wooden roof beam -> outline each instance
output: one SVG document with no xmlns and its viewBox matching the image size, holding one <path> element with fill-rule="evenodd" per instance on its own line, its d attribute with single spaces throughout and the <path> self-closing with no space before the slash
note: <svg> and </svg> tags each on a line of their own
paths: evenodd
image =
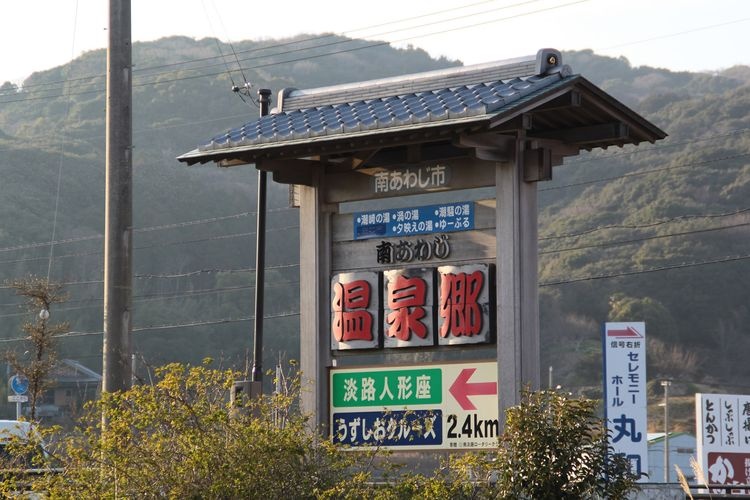
<svg viewBox="0 0 750 500">
<path fill-rule="evenodd" d="M 626 140 L 629 138 L 630 130 L 628 125 L 622 122 L 612 122 L 603 124 L 556 130 L 540 132 L 531 131 L 527 134 L 529 138 L 536 138 L 553 139 L 561 141 L 568 144 L 577 144 L 582 145 L 603 142 L 615 142 L 619 140 Z"/>
</svg>

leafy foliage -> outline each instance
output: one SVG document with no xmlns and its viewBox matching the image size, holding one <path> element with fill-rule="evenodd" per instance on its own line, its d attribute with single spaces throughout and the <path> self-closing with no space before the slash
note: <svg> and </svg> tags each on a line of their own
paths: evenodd
<svg viewBox="0 0 750 500">
<path fill-rule="evenodd" d="M 476 453 L 452 456 L 440 472 L 431 477 L 412 475 L 401 478 L 389 493 L 399 498 L 444 499 L 508 499 L 529 498 L 544 500 L 590 498 L 622 499 L 637 489 L 636 479 L 630 472 L 628 463 L 622 456 L 613 456 L 602 421 L 596 417 L 597 402 L 589 399 L 573 399 L 561 392 L 551 391 L 524 391 L 522 402 L 506 411 L 506 426 L 497 450 L 482 454 Z"/>
<path fill-rule="evenodd" d="M 196 367 L 172 364 L 157 370 L 158 381 L 153 385 L 137 386 L 125 392 L 104 394 L 101 400 L 92 405 L 75 433 L 62 437 L 54 453 L 61 459 L 62 473 L 43 477 L 33 485 L 36 490 L 48 492 L 53 498 L 307 498 L 324 495 L 333 488 L 346 484 L 351 489 L 358 488 L 366 476 L 356 465 L 354 455 L 339 452 L 331 443 L 318 437 L 308 429 L 306 419 L 292 409 L 296 390 L 253 401 L 242 411 L 231 406 L 228 396 L 235 372 L 210 369 L 207 363 Z"/>
<path fill-rule="evenodd" d="M 209 368 L 210 359 L 198 366 L 171 364 L 158 369 L 155 384 L 137 386 L 125 392 L 104 394 L 101 400 L 91 405 L 74 433 L 49 430 L 44 437 L 52 443 L 48 460 L 37 453 L 35 467 L 60 466 L 59 472 L 29 478 L 7 473 L 0 482 L 4 492 L 27 488 L 57 498 L 217 498 L 430 499 L 554 499 L 599 497 L 621 499 L 636 486 L 625 461 L 612 456 L 601 423 L 595 416 L 596 402 L 584 399 L 573 399 L 555 391 L 525 392 L 522 403 L 506 412 L 507 427 L 497 449 L 485 454 L 471 453 L 451 457 L 444 467 L 431 476 L 382 472 L 379 481 L 374 481 L 376 458 L 387 465 L 388 459 L 380 450 L 347 451 L 311 430 L 295 405 L 300 388 L 296 379 L 275 395 L 260 397 L 238 407 L 229 402 L 228 394 L 236 373 Z M 9 453 L 22 456 L 39 449 L 39 440 L 29 439 L 16 444 Z"/>
</svg>

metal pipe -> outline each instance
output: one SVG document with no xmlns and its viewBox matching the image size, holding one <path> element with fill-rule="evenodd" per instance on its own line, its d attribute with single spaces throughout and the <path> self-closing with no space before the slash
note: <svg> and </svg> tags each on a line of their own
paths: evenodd
<svg viewBox="0 0 750 500">
<path fill-rule="evenodd" d="M 665 434 L 664 443 L 664 482 L 666 483 L 670 482 L 670 473 L 669 466 L 670 468 L 669 449 L 669 387 L 671 384 L 671 380 L 663 380 L 661 383 L 664 389 L 664 430 Z"/>
<path fill-rule="evenodd" d="M 255 275 L 256 279 L 255 288 L 255 306 L 253 340 L 253 364 L 251 378 L 252 382 L 262 382 L 263 332 L 265 249 L 266 201 L 266 188 L 267 180 L 265 171 L 258 169 L 257 213 L 256 226 L 256 256 Z M 268 116 L 271 91 L 267 89 L 258 89 L 260 117 Z"/>
</svg>

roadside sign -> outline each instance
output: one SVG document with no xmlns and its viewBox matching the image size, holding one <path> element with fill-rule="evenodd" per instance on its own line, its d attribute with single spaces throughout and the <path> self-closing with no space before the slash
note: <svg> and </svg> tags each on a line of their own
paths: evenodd
<svg viewBox="0 0 750 500">
<path fill-rule="evenodd" d="M 708 394 L 696 393 L 697 458 L 709 484 L 725 485 L 738 484 L 747 484 L 750 479 L 750 395 Z"/>
<path fill-rule="evenodd" d="M 605 411 L 607 427 L 610 432 L 610 443 L 616 454 L 623 454 L 630 462 L 632 472 L 644 480 L 648 479 L 640 473 L 648 471 L 647 406 L 646 379 L 646 351 L 645 322 L 632 322 L 630 323 L 606 323 L 603 335 Z"/>
<path fill-rule="evenodd" d="M 29 380 L 22 375 L 18 374 L 13 376 L 9 380 L 10 386 L 14 393 L 18 395 L 25 394 L 28 390 L 29 384 Z"/>
<path fill-rule="evenodd" d="M 8 402 L 15 403 L 24 403 L 28 402 L 28 396 L 24 395 L 20 395 L 16 394 L 17 395 L 9 395 L 8 398 Z"/>
<path fill-rule="evenodd" d="M 332 369 L 330 375 L 331 399 L 331 431 L 334 442 L 354 447 L 375 446 L 401 450 L 496 448 L 499 434 L 497 362 L 465 363 L 344 369 Z"/>
<path fill-rule="evenodd" d="M 353 216 L 354 240 L 373 238 L 396 237 L 431 234 L 439 232 L 447 232 L 466 231 L 474 229 L 474 214 L 475 210 L 473 202 L 461 202 L 383 210 L 355 213 Z"/>
</svg>

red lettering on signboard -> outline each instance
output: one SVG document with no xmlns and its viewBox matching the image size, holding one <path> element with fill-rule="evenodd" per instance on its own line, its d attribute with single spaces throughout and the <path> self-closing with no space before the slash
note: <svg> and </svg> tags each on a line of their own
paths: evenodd
<svg viewBox="0 0 750 500">
<path fill-rule="evenodd" d="M 420 338 L 425 338 L 427 334 L 426 326 L 420 320 L 427 315 L 424 308 L 426 304 L 426 291 L 427 285 L 425 280 L 417 277 L 409 278 L 399 274 L 395 279 L 389 282 L 387 288 L 387 306 L 391 311 L 387 317 L 388 329 L 386 333 L 389 337 L 394 337 L 403 341 L 409 341 L 412 332 Z"/>
<path fill-rule="evenodd" d="M 482 312 L 477 300 L 484 283 L 484 274 L 480 271 L 476 271 L 470 274 L 464 273 L 454 274 L 450 273 L 442 274 L 440 285 L 439 314 L 443 321 L 440 327 L 440 335 L 444 338 L 450 335 L 457 336 L 471 336 L 479 334 L 482 329 Z"/>
<path fill-rule="evenodd" d="M 337 341 L 342 342 L 357 340 L 373 341 L 372 323 L 373 321 L 372 314 L 366 310 L 369 306 L 371 293 L 370 284 L 364 280 L 358 280 L 347 283 L 334 283 L 334 298 L 332 303 L 333 317 L 332 331 Z"/>
</svg>

